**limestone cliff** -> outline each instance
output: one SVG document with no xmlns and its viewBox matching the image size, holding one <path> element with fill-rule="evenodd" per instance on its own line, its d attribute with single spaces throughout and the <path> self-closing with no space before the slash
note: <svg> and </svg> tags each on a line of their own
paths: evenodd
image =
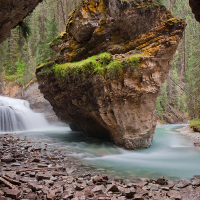
<svg viewBox="0 0 200 200">
<path fill-rule="evenodd" d="M 192 12 L 193 12 L 197 21 L 200 22 L 200 1 L 198 0 L 189 0 L 190 7 L 192 8 Z"/>
<path fill-rule="evenodd" d="M 29 13 L 33 11 L 33 9 L 43 0 L 0 0 L 0 43 L 4 41 L 10 34 L 11 29 L 18 25 L 18 23 L 22 21 Z"/>
<path fill-rule="evenodd" d="M 127 149 L 135 149 L 146 148 L 150 146 L 153 137 L 156 124 L 155 109 L 155 102 L 160 90 L 161 85 L 165 80 L 165 75 L 169 71 L 172 59 L 175 52 L 185 26 L 184 21 L 171 15 L 169 11 L 155 0 L 122 1 L 118 0 L 91 0 L 89 1 L 84 1 L 80 7 L 71 13 L 65 31 L 52 41 L 51 46 L 59 56 L 54 60 L 47 60 L 38 67 L 36 72 L 40 90 L 51 104 L 58 117 L 65 122 L 71 122 L 75 124 L 89 136 L 108 139 L 112 140 L 115 144 L 123 147 Z"/>
</svg>

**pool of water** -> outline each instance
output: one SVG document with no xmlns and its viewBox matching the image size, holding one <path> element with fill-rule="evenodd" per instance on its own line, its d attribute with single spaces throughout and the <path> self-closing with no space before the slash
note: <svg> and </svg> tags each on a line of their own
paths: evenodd
<svg viewBox="0 0 200 200">
<path fill-rule="evenodd" d="M 195 147 L 192 142 L 185 137 L 177 133 L 176 129 L 186 126 L 187 125 L 157 125 L 155 133 L 151 148 L 135 151 L 127 150 L 117 147 L 111 143 L 96 139 L 87 137 L 87 136 L 80 132 L 73 132 L 67 127 L 56 127 L 38 131 L 25 132 L 17 133 L 22 136 L 26 136 L 34 141 L 39 141 L 43 143 L 46 143 L 53 148 L 60 149 L 68 154 L 70 148 L 72 150 L 70 154 L 73 157 L 78 157 L 83 164 L 87 165 L 93 169 L 101 171 L 102 173 L 106 173 L 113 176 L 124 178 L 138 177 L 142 178 L 157 178 L 161 176 L 171 179 L 189 179 L 196 175 L 200 175 L 200 149 Z"/>
</svg>

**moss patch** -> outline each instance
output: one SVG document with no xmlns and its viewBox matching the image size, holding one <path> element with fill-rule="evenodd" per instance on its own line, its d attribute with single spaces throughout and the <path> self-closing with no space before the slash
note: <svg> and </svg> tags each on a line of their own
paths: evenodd
<svg viewBox="0 0 200 200">
<path fill-rule="evenodd" d="M 77 62 L 70 62 L 63 64 L 58 64 L 53 67 L 53 70 L 56 75 L 57 76 L 63 78 L 68 77 L 71 75 L 75 76 L 79 76 L 87 72 L 91 74 L 91 75 L 95 74 L 99 74 L 103 75 L 107 74 L 111 77 L 109 78 L 115 79 L 121 75 L 123 74 L 123 70 L 127 67 L 129 67 L 134 70 L 138 68 L 142 59 L 142 54 L 134 54 L 130 56 L 124 56 L 124 58 L 119 59 L 119 57 L 115 58 L 114 59 L 110 53 L 101 53 L 101 54 L 90 57 L 85 60 Z"/>
<path fill-rule="evenodd" d="M 48 62 L 38 64 L 38 67 L 36 69 L 36 74 L 41 75 L 47 74 L 52 72 L 51 69 L 54 64 L 54 61 L 45 60 Z"/>
<path fill-rule="evenodd" d="M 194 118 L 196 119 L 191 120 L 190 123 L 190 128 L 191 128 L 196 132 L 200 132 L 200 119 Z"/>
</svg>

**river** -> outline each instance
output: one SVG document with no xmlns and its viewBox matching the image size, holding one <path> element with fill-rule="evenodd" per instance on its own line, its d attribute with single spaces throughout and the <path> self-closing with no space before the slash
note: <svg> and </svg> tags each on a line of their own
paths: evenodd
<svg viewBox="0 0 200 200">
<path fill-rule="evenodd" d="M 179 134 L 176 130 L 187 125 L 157 125 L 151 148 L 135 151 L 125 150 L 116 146 L 111 143 L 88 137 L 81 132 L 72 132 L 68 126 L 54 126 L 49 124 L 46 120 L 43 115 L 36 113 L 31 110 L 28 102 L 23 100 L 9 98 L 0 96 L 0 132 L 16 132 L 21 137 L 27 137 L 36 144 L 46 146 L 52 151 L 57 150 L 77 161 L 77 160 L 91 172 L 105 173 L 111 176 L 128 179 L 141 178 L 157 178 L 161 176 L 164 176 L 169 179 L 189 179 L 196 175 L 200 175 L 200 148 L 194 147 L 194 144 L 185 137 Z"/>
<path fill-rule="evenodd" d="M 122 178 L 133 179 L 137 177 L 142 178 L 157 178 L 164 175 L 166 178 L 175 180 L 180 179 L 189 179 L 196 175 L 200 175 L 200 149 L 195 147 L 192 142 L 187 139 L 186 137 L 179 134 L 176 130 L 187 125 L 158 125 L 155 130 L 155 134 L 151 148 L 135 151 L 125 150 L 116 146 L 111 143 L 102 141 L 98 139 L 90 138 L 80 132 L 73 132 L 67 127 L 51 127 L 49 129 L 17 133 L 22 137 L 26 136 L 33 141 L 39 141 L 48 145 L 53 149 L 59 149 L 65 152 L 73 158 L 79 158 L 80 162 L 91 167 L 90 171 L 99 171 L 99 173 L 105 173 L 111 176 Z"/>
</svg>

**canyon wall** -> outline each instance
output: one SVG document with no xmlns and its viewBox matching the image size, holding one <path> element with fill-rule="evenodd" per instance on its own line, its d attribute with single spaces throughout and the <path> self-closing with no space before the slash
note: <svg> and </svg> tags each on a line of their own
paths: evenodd
<svg viewBox="0 0 200 200">
<path fill-rule="evenodd" d="M 43 0 L 0 0 L 0 43 L 4 41 L 10 35 L 11 29 L 18 25 L 28 14 L 34 10 L 34 8 Z"/>
<path fill-rule="evenodd" d="M 195 17 L 198 22 L 200 22 L 200 1 L 198 0 L 189 0 L 189 3 L 193 13 L 194 13 Z"/>
<path fill-rule="evenodd" d="M 89 136 L 111 140 L 117 145 L 129 149 L 135 149 L 148 148 L 151 144 L 156 124 L 155 109 L 155 103 L 161 87 L 171 66 L 172 59 L 182 35 L 185 25 L 184 21 L 171 15 L 167 9 L 154 0 L 132 1 L 108 0 L 91 0 L 89 1 L 84 1 L 80 7 L 71 13 L 65 31 L 52 41 L 51 46 L 55 51 L 57 57 L 55 60 L 49 59 L 39 65 L 36 72 L 40 90 L 51 104 L 58 117 L 65 122 L 72 122 Z"/>
</svg>

